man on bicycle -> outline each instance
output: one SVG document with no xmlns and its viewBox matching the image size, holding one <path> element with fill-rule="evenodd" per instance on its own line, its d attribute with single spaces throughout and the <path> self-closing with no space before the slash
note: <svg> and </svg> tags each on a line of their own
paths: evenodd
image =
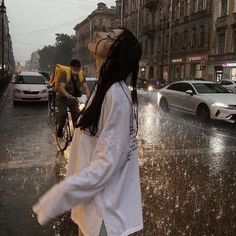
<svg viewBox="0 0 236 236">
<path fill-rule="evenodd" d="M 90 92 L 84 76 L 81 72 L 81 64 L 79 60 L 75 59 L 73 59 L 70 63 L 70 68 L 69 73 L 63 72 L 60 77 L 59 79 L 58 94 L 57 92 L 56 102 L 58 109 L 59 112 L 58 117 L 58 122 L 57 137 L 62 138 L 63 136 L 63 128 L 65 124 L 67 113 L 67 107 L 69 108 L 71 113 L 73 124 L 75 125 L 76 122 L 78 118 L 79 112 L 79 108 L 77 100 L 73 99 L 81 96 L 81 90 L 80 92 L 81 87 L 82 87 L 88 99 Z"/>
</svg>

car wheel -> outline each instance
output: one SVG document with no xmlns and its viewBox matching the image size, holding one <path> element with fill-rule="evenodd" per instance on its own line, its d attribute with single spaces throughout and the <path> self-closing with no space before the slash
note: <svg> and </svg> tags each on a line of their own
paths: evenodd
<svg viewBox="0 0 236 236">
<path fill-rule="evenodd" d="M 164 98 L 163 97 L 160 101 L 160 107 L 162 111 L 167 112 L 169 111 L 168 104 L 167 100 Z"/>
<path fill-rule="evenodd" d="M 204 105 L 200 105 L 197 110 L 197 116 L 199 119 L 200 120 L 204 122 L 205 122 L 209 121 L 210 117 L 210 113 L 209 109 L 206 105 L 202 104 Z"/>
</svg>

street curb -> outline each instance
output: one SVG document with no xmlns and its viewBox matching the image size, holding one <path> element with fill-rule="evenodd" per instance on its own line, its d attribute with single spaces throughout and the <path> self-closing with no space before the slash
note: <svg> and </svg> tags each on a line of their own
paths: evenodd
<svg viewBox="0 0 236 236">
<path fill-rule="evenodd" d="M 7 98 L 10 91 L 10 85 L 12 84 L 9 83 L 6 88 L 3 94 L 2 93 L 2 97 L 0 99 L 0 115 L 1 115 L 3 108 L 5 104 Z"/>
</svg>

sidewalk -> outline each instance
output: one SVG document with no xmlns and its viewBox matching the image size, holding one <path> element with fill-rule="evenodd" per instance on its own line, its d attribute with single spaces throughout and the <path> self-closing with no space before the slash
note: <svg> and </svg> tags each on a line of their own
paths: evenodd
<svg viewBox="0 0 236 236">
<path fill-rule="evenodd" d="M 1 94 L 0 101 L 0 116 L 1 114 L 1 113 L 5 104 L 5 103 L 10 91 L 11 83 L 9 83 L 6 88 L 2 95 Z"/>
</svg>

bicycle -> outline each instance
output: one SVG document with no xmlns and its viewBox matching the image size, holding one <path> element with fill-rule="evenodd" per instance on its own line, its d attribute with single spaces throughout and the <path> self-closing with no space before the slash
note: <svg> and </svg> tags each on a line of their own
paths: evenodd
<svg viewBox="0 0 236 236">
<path fill-rule="evenodd" d="M 67 108 L 66 121 L 62 131 L 63 135 L 62 138 L 58 138 L 56 134 L 56 141 L 57 145 L 60 150 L 61 151 L 65 151 L 67 147 L 68 147 L 72 140 L 74 131 L 74 128 L 72 120 L 71 113 L 69 109 L 70 108 Z M 79 107 L 81 103 L 81 101 L 80 100 L 74 97 L 73 98 L 77 103 Z M 57 116 L 59 115 L 56 115 L 56 121 L 55 119 L 56 127 L 56 132 L 57 134 L 58 126 Z"/>
</svg>

